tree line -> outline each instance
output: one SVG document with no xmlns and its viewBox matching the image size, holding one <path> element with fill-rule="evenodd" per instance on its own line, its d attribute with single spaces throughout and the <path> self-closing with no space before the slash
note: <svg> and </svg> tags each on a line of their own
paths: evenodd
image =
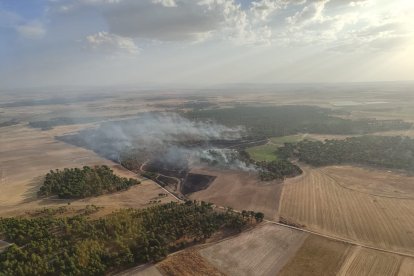
<svg viewBox="0 0 414 276">
<path fill-rule="evenodd" d="M 393 169 L 400 169 L 408 171 L 414 171 L 414 139 L 408 137 L 392 136 L 361 136 L 359 137 L 352 137 L 341 140 L 310 141 L 306 140 L 293 144 L 287 143 L 277 151 L 277 155 L 286 158 L 293 157 L 297 158 L 301 161 L 317 166 L 351 163 L 375 166 Z"/>
<path fill-rule="evenodd" d="M 93 220 L 84 215 L 57 218 L 53 216 L 49 216 L 30 218 L 0 218 L 0 238 L 12 243 L 0 256 L 0 274 L 9 275 L 101 275 L 112 272 L 138 264 L 162 260 L 168 253 L 178 250 L 195 243 L 202 242 L 218 231 L 224 229 L 240 231 L 253 219 L 259 222 L 263 219 L 263 214 L 250 211 L 245 211 L 241 213 L 234 212 L 230 209 L 223 211 L 215 211 L 211 204 L 203 202 L 187 201 L 186 203 L 177 203 L 173 202 L 140 210 L 132 209 L 123 209 L 104 217 Z"/>
<path fill-rule="evenodd" d="M 111 169 L 105 165 L 92 167 L 84 166 L 82 169 L 78 168 L 66 168 L 62 170 L 52 170 L 46 174 L 45 179 L 38 193 L 39 196 L 43 196 L 56 195 L 60 198 L 82 198 L 101 195 L 107 193 L 125 190 L 132 186 L 141 183 L 137 180 L 132 178 L 126 178 L 115 175 Z"/>
<path fill-rule="evenodd" d="M 341 134 L 365 134 L 382 131 L 409 129 L 413 124 L 400 120 L 383 120 L 369 119 L 353 120 L 341 118 L 338 116 L 347 114 L 342 111 L 335 111 L 330 109 L 313 106 L 256 106 L 242 105 L 231 108 L 219 108 L 208 110 L 198 110 L 185 113 L 185 116 L 193 120 L 213 120 L 218 123 L 230 126 L 245 126 L 249 136 L 258 137 L 268 137 L 292 135 L 299 133 Z"/>
</svg>

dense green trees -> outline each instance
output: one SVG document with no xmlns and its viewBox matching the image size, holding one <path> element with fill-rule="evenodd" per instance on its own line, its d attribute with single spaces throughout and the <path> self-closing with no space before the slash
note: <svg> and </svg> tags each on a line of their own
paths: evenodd
<svg viewBox="0 0 414 276">
<path fill-rule="evenodd" d="M 85 166 L 81 169 L 75 168 L 51 171 L 46 175 L 44 182 L 38 193 L 40 196 L 57 195 L 61 198 L 82 198 L 91 196 L 95 196 L 103 194 L 127 189 L 131 186 L 139 184 L 138 180 L 130 178 L 130 179 L 119 177 L 112 173 L 114 172 L 108 167 L 104 165 L 102 166 L 96 166 L 93 168 Z"/>
<path fill-rule="evenodd" d="M 287 144 L 278 150 L 278 156 L 295 156 L 301 161 L 317 166 L 348 163 L 352 163 L 369 165 L 395 169 L 401 169 L 409 171 L 414 171 L 414 139 L 408 137 L 372 136 L 362 136 L 360 137 L 352 137 L 342 140 L 325 140 L 325 142 L 304 140 L 296 144 Z"/>
<path fill-rule="evenodd" d="M 287 160 L 274 160 L 276 161 L 265 162 L 267 161 L 258 162 L 259 170 L 259 176 L 262 181 L 270 181 L 276 179 L 284 179 L 289 177 L 293 177 L 301 174 L 302 170 L 296 165 Z"/>
<path fill-rule="evenodd" d="M 278 136 L 283 136 L 300 133 L 344 134 L 366 134 L 381 131 L 406 129 L 412 127 L 411 123 L 400 121 L 402 120 L 377 120 L 373 119 L 355 120 L 344 119 L 339 117 L 340 113 L 329 109 L 312 106 L 238 106 L 233 108 L 226 108 L 206 110 L 201 110 L 185 113 L 187 117 L 194 120 L 213 120 L 219 123 L 231 126 L 245 126 L 248 131 L 249 136 L 269 137 Z"/>
<path fill-rule="evenodd" d="M 214 211 L 211 204 L 189 201 L 184 204 L 172 203 L 156 206 L 141 210 L 128 209 L 119 211 L 108 216 L 95 220 L 90 220 L 84 215 L 72 217 L 56 218 L 50 216 L 27 219 L 21 218 L 0 218 L 0 238 L 15 243 L 0 254 L 0 274 L 11 275 L 100 275 L 136 264 L 159 260 L 165 257 L 168 253 L 182 248 L 190 244 L 204 240 L 220 229 L 227 228 L 240 231 L 249 219 L 241 214 L 229 210 L 220 212 Z M 261 214 L 253 212 L 258 222 L 263 219 Z"/>
</svg>

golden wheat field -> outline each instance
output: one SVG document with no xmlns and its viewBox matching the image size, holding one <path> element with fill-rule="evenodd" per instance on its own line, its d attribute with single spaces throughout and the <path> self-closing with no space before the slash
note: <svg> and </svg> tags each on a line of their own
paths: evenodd
<svg viewBox="0 0 414 276">
<path fill-rule="evenodd" d="M 304 225 L 308 229 L 321 233 L 351 240 L 361 244 L 389 250 L 414 254 L 414 200 L 373 195 L 353 189 L 349 189 L 345 183 L 338 183 L 333 172 L 327 169 L 314 169 L 304 168 L 304 174 L 296 179 L 287 180 L 283 188 L 279 211 L 280 216 L 291 222 Z M 374 171 L 366 170 L 364 178 L 356 180 L 349 177 L 349 181 L 369 181 Z M 341 182 L 346 182 L 347 178 L 342 178 Z"/>
</svg>

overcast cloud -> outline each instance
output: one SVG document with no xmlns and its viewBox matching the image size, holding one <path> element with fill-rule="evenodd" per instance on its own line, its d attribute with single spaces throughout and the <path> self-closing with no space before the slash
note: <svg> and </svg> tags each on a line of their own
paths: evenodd
<svg viewBox="0 0 414 276">
<path fill-rule="evenodd" d="M 4 87 L 13 86 L 137 84 L 144 83 L 178 83 L 206 85 L 231 82 L 295 82 L 412 80 L 414 69 L 414 36 L 413 1 L 360 0 L 356 1 L 334 0 L 135 0 L 41 0 L 25 5 L 12 0 L 0 0 L 0 82 Z M 377 63 L 375 72 L 366 72 L 367 66 Z"/>
</svg>

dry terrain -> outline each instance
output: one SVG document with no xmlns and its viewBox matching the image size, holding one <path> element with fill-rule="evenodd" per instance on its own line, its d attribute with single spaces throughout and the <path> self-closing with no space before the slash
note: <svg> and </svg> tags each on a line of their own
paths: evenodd
<svg viewBox="0 0 414 276">
<path fill-rule="evenodd" d="M 375 276 L 384 275 L 397 275 L 402 261 L 402 257 L 394 254 L 390 254 L 358 247 L 354 247 L 353 252 L 350 253 L 339 271 L 338 275 L 370 275 Z"/>
<path fill-rule="evenodd" d="M 218 176 L 207 189 L 194 193 L 189 197 L 192 199 L 208 201 L 224 207 L 231 207 L 238 210 L 249 210 L 260 211 L 264 213 L 266 218 L 273 219 L 277 217 L 276 215 L 279 202 L 279 199 L 283 184 L 277 181 L 265 182 L 260 181 L 256 173 L 214 169 L 200 168 L 191 170 L 192 173 L 207 174 L 205 175 Z"/>
<path fill-rule="evenodd" d="M 322 169 L 323 172 L 333 178 L 340 186 L 363 193 L 380 196 L 394 198 L 400 198 L 404 199 L 407 198 L 414 199 L 414 177 L 401 173 L 394 172 L 369 168 L 363 168 L 352 166 L 330 166 Z"/>
<path fill-rule="evenodd" d="M 224 276 L 224 274 L 222 273 L 209 263 L 206 259 L 202 258 L 198 252 L 189 248 L 188 250 L 182 251 L 176 254 L 171 255 L 161 262 L 157 264 L 158 270 L 162 272 L 163 275 L 168 276 L 173 276 L 177 275 L 184 276 L 191 276 L 195 275 L 216 276 Z"/>
<path fill-rule="evenodd" d="M 373 194 L 378 193 L 378 188 L 368 193 L 348 188 L 348 186 L 358 187 L 365 182 L 380 183 L 387 182 L 389 186 L 393 182 L 379 181 L 376 171 L 370 170 L 364 170 L 364 174 L 357 178 L 347 177 L 353 174 L 353 170 L 349 167 L 341 168 L 336 167 L 330 168 L 319 168 L 311 169 L 303 166 L 304 174 L 296 178 L 285 181 L 280 204 L 279 215 L 291 222 L 304 225 L 309 229 L 320 233 L 348 239 L 362 244 L 405 253 L 414 254 L 414 200 L 388 197 Z M 389 178 L 402 177 L 389 173 Z M 361 169 L 355 169 L 356 175 L 361 174 Z M 412 178 L 408 178 L 404 183 L 409 184 Z M 346 183 L 350 181 L 356 183 Z"/>
<path fill-rule="evenodd" d="M 212 245 L 200 250 L 200 254 L 221 271 L 227 275 L 235 275 L 239 276 L 246 275 L 276 275 L 296 252 L 300 247 L 308 235 L 302 232 L 273 224 L 264 224 L 250 231 L 244 232 L 237 236 Z"/>
<path fill-rule="evenodd" d="M 140 276 L 162 276 L 164 275 L 160 273 L 156 266 L 151 264 L 146 264 L 148 265 L 143 265 L 129 269 L 120 273 L 116 274 L 118 276 L 135 276 L 133 275 Z"/>
<path fill-rule="evenodd" d="M 114 163 L 95 154 L 94 152 L 55 140 L 54 136 L 79 129 L 80 126 L 64 127 L 47 131 L 42 131 L 21 125 L 1 128 L 0 141 L 0 215 L 12 215 L 36 208 L 54 206 L 68 203 L 67 201 L 50 199 L 46 200 L 37 200 L 36 193 L 42 183 L 43 176 L 52 169 L 71 167 L 81 167 L 85 165 L 107 165 L 113 168 L 118 175 L 128 177 L 136 177 L 136 175 L 127 171 Z M 146 181 L 141 184 L 127 191 L 109 195 L 71 202 L 72 206 L 92 204 L 114 208 L 125 207 L 140 207 L 147 206 L 148 202 L 155 199 L 169 202 L 174 199 L 169 196 L 158 199 L 158 194 L 165 192 L 152 181 Z"/>
<path fill-rule="evenodd" d="M 286 276 L 291 275 L 302 275 L 306 272 L 307 276 L 333 275 L 337 274 L 351 247 L 351 245 L 344 243 L 335 241 L 315 235 L 309 235 L 294 257 L 290 260 L 280 273 L 280 275 Z"/>
<path fill-rule="evenodd" d="M 410 276 L 414 275 L 414 258 L 404 258 L 401 264 L 400 269 L 398 273 L 398 276 Z"/>
</svg>

